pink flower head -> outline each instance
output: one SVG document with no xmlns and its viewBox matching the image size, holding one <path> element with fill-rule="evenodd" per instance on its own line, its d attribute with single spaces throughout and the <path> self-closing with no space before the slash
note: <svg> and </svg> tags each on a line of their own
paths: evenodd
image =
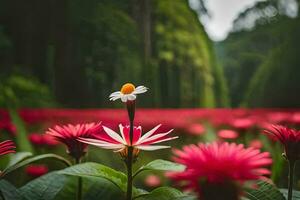
<svg viewBox="0 0 300 200">
<path fill-rule="evenodd" d="M 26 173 L 30 176 L 34 177 L 38 177 L 43 175 L 47 173 L 49 172 L 47 171 L 49 171 L 47 166 L 45 165 L 40 164 L 36 164 L 34 165 L 30 165 L 25 168 Z"/>
<path fill-rule="evenodd" d="M 70 155 L 76 159 L 80 159 L 86 152 L 87 146 L 89 145 L 80 142 L 76 139 L 83 138 L 93 138 L 102 131 L 102 128 L 101 123 L 89 123 L 85 124 L 81 124 L 73 125 L 70 124 L 62 126 L 55 126 L 53 129 L 49 128 L 49 130 L 45 133 L 53 137 L 57 140 L 63 143 L 67 146 L 67 151 Z"/>
<path fill-rule="evenodd" d="M 193 135 L 201 135 L 205 133 L 205 129 L 203 125 L 195 123 L 196 124 L 192 124 L 188 127 L 187 131 L 189 131 L 187 132 Z"/>
<path fill-rule="evenodd" d="M 28 138 L 30 142 L 34 145 L 40 146 L 44 144 L 43 141 L 43 135 L 36 133 L 32 133 L 28 135 Z"/>
<path fill-rule="evenodd" d="M 11 140 L 7 140 L 0 143 L 0 155 L 3 155 L 11 153 L 15 153 L 15 148 L 16 148 L 14 144 Z"/>
<path fill-rule="evenodd" d="M 151 174 L 153 175 L 148 175 L 145 180 L 145 184 L 150 187 L 157 187 L 161 185 L 161 178 L 160 180 L 159 176 L 155 175 Z"/>
<path fill-rule="evenodd" d="M 8 132 L 13 136 L 16 136 L 17 132 L 16 126 L 9 120 L 7 119 L 3 119 L 5 120 L 1 120 L 0 123 L 0 129 L 2 129 Z"/>
<path fill-rule="evenodd" d="M 33 133 L 31 133 L 28 137 L 30 142 L 34 145 L 39 146 L 45 147 L 43 146 L 51 147 L 55 146 L 59 143 L 58 142 L 53 136 L 45 134 Z"/>
<path fill-rule="evenodd" d="M 219 135 L 217 136 L 223 139 L 234 139 L 238 138 L 239 135 L 236 131 L 232 130 L 224 130 L 226 129 L 218 131 L 217 135 Z"/>
<path fill-rule="evenodd" d="M 170 178 L 184 184 L 183 186 L 187 189 L 198 192 L 201 198 L 206 199 L 233 199 L 231 198 L 222 198 L 228 195 L 226 191 L 236 192 L 236 196 L 238 196 L 240 192 L 240 186 L 244 181 L 251 180 L 261 179 L 263 175 L 270 174 L 270 171 L 264 167 L 270 165 L 272 161 L 268 152 L 261 153 L 259 150 L 252 148 L 245 148 L 243 144 L 227 143 L 220 143 L 214 142 L 210 144 L 205 144 L 201 143 L 198 145 L 191 145 L 183 147 L 183 150 L 174 150 L 175 155 L 174 160 L 179 163 L 186 165 L 186 170 L 183 172 L 175 172 L 169 173 Z M 216 187 L 220 191 L 219 198 L 209 198 L 209 196 L 214 195 Z M 210 189 L 213 189 L 212 194 L 209 193 Z M 220 194 L 222 190 L 225 194 Z"/>
<path fill-rule="evenodd" d="M 296 129 L 292 129 L 279 125 L 273 125 L 270 129 L 266 130 L 265 129 L 265 133 L 269 134 L 270 136 L 276 140 L 280 141 L 284 146 L 285 151 L 285 155 L 287 159 L 298 160 L 300 159 L 300 131 L 294 130 Z"/>
<path fill-rule="evenodd" d="M 232 126 L 237 129 L 244 130 L 250 129 L 254 124 L 254 121 L 252 119 L 248 118 L 237 118 L 235 119 L 231 122 L 231 124 Z"/>
<path fill-rule="evenodd" d="M 293 117 L 292 115 L 290 120 L 292 123 L 299 124 L 300 124 L 300 113 L 299 112 L 294 114 L 293 113 Z"/>
<path fill-rule="evenodd" d="M 257 149 L 261 149 L 263 147 L 263 143 L 259 140 L 257 139 L 253 139 L 255 140 L 250 141 L 249 146 Z"/>
<path fill-rule="evenodd" d="M 171 146 L 165 146 L 151 145 L 156 144 L 162 142 L 172 140 L 178 138 L 177 136 L 173 137 L 166 136 L 174 130 L 163 133 L 155 133 L 161 125 L 155 127 L 143 135 L 142 134 L 142 126 L 134 127 L 133 132 L 133 139 L 131 144 L 130 141 L 130 135 L 129 137 L 130 127 L 128 126 L 119 125 L 120 134 L 119 134 L 107 127 L 103 126 L 104 134 L 97 136 L 97 139 L 85 138 L 81 138 L 77 140 L 84 143 L 89 144 L 100 147 L 106 149 L 112 149 L 116 152 L 120 152 L 121 156 L 126 157 L 127 155 L 128 146 L 132 146 L 133 150 L 134 156 L 137 156 L 140 150 L 145 150 L 149 151 L 167 148 Z"/>
</svg>

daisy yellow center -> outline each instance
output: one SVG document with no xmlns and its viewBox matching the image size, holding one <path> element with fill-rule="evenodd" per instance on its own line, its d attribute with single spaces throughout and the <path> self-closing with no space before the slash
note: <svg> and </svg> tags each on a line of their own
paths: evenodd
<svg viewBox="0 0 300 200">
<path fill-rule="evenodd" d="M 130 83 L 127 83 L 123 85 L 121 89 L 121 93 L 124 94 L 130 94 L 135 90 L 135 86 L 134 85 Z"/>
</svg>

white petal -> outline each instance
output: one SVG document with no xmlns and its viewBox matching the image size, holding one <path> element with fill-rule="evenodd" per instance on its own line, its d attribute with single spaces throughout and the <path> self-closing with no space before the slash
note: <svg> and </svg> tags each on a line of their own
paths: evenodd
<svg viewBox="0 0 300 200">
<path fill-rule="evenodd" d="M 124 128 L 122 124 L 119 124 L 119 127 L 122 139 L 124 140 L 127 145 L 126 140 L 124 135 L 123 128 Z"/>
<path fill-rule="evenodd" d="M 104 149 L 111 149 L 118 150 L 123 148 L 125 146 L 120 145 L 106 146 L 104 144 L 104 146 L 100 144 L 90 144 Z"/>
<path fill-rule="evenodd" d="M 132 101 L 136 99 L 136 95 L 132 94 L 129 94 L 128 96 L 128 100 Z"/>
<path fill-rule="evenodd" d="M 125 146 L 122 144 L 120 144 L 106 143 L 97 142 L 87 141 L 91 139 L 79 139 L 79 141 L 84 143 L 99 147 L 107 149 L 117 149 L 122 148 Z"/>
<path fill-rule="evenodd" d="M 111 93 L 109 97 L 121 96 L 119 95 L 123 94 L 119 91 Z"/>
<path fill-rule="evenodd" d="M 122 95 L 121 97 L 121 101 L 125 103 L 125 101 L 126 103 L 128 99 L 128 95 Z"/>
<path fill-rule="evenodd" d="M 156 144 L 162 142 L 168 141 L 171 140 L 176 139 L 179 137 L 177 136 L 173 137 L 171 137 L 160 140 L 157 141 L 152 143 L 152 144 Z"/>
<path fill-rule="evenodd" d="M 104 131 L 112 138 L 117 141 L 123 144 L 126 144 L 124 140 L 121 138 L 119 134 L 112 130 L 107 127 L 103 126 Z"/>
<path fill-rule="evenodd" d="M 145 139 L 140 141 L 140 143 L 143 143 L 158 139 L 167 135 L 173 131 L 173 129 L 171 129 L 171 130 L 165 133 L 162 133 L 154 135 L 150 137 L 146 138 Z"/>
<path fill-rule="evenodd" d="M 138 140 L 136 144 L 138 144 L 145 139 L 146 139 L 152 135 L 153 135 L 153 133 L 162 125 L 160 124 L 158 125 L 146 133 Z"/>
<path fill-rule="evenodd" d="M 120 92 L 116 92 L 112 93 L 109 97 L 110 100 L 114 101 L 122 97 L 123 94 Z"/>
<path fill-rule="evenodd" d="M 77 139 L 77 140 L 84 143 L 92 143 L 105 144 L 109 144 L 113 145 L 117 143 L 113 143 L 102 140 L 95 139 L 89 138 L 81 138 Z"/>
<path fill-rule="evenodd" d="M 170 148 L 170 146 L 157 146 L 145 145 L 143 146 L 144 145 L 139 145 L 135 147 L 141 150 L 151 151 L 155 150 L 162 149 Z"/>
<path fill-rule="evenodd" d="M 108 100 L 114 101 L 121 98 L 121 96 L 117 96 L 119 97 L 112 97 Z"/>
<path fill-rule="evenodd" d="M 133 94 L 141 94 L 147 92 L 148 88 L 147 88 L 144 86 L 139 86 L 136 88 L 135 89 L 132 93 Z"/>
</svg>

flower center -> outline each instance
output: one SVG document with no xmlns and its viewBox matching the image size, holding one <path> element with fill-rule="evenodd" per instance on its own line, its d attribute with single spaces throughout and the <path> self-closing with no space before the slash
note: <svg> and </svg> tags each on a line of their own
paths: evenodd
<svg viewBox="0 0 300 200">
<path fill-rule="evenodd" d="M 121 93 L 124 94 L 130 94 L 135 90 L 135 86 L 131 83 L 127 83 L 123 85 L 121 89 Z"/>
</svg>

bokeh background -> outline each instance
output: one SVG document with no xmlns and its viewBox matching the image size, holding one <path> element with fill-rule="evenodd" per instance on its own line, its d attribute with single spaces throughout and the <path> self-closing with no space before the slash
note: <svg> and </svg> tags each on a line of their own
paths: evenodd
<svg viewBox="0 0 300 200">
<path fill-rule="evenodd" d="M 270 152 L 274 161 L 270 178 L 280 187 L 286 187 L 287 166 L 281 156 L 282 148 L 261 131 L 273 124 L 281 124 L 296 128 L 300 128 L 300 73 L 300 19 L 298 12 L 300 4 L 298 0 L 129 0 L 125 1 L 115 0 L 25 0 L 0 0 L 0 108 L 0 140 L 9 139 L 16 141 L 18 151 L 30 151 L 36 155 L 51 152 L 66 156 L 64 147 L 44 135 L 46 129 L 56 124 L 77 123 L 96 121 L 101 121 L 110 128 L 117 129 L 119 123 L 128 123 L 126 111 L 120 102 L 111 102 L 107 99 L 110 93 L 119 90 L 124 83 L 128 82 L 149 87 L 149 92 L 138 96 L 136 119 L 135 124 L 141 124 L 146 132 L 161 122 L 163 131 L 175 128 L 173 135 L 179 135 L 180 139 L 168 143 L 178 149 L 184 145 L 201 142 L 224 141 L 242 143 L 248 146 Z M 50 161 L 41 163 L 40 169 L 30 166 L 22 171 L 16 172 L 9 177 L 11 182 L 18 186 L 24 185 L 26 181 L 61 167 Z M 125 169 L 119 155 L 92 147 L 85 160 L 103 163 L 120 170 Z M 152 174 L 152 182 L 145 175 L 136 181 L 136 185 L 150 188 L 165 184 L 173 185 L 160 174 Z M 158 154 L 146 152 L 141 153 L 137 167 L 155 158 L 171 159 L 171 150 L 163 150 Z M 6 162 L 1 162 L 0 167 L 4 168 L 10 157 L 6 157 Z M 298 180 L 300 171 L 296 170 Z"/>
<path fill-rule="evenodd" d="M 71 107 L 92 108 L 115 107 L 106 99 L 112 91 L 118 90 L 123 83 L 132 82 L 138 85 L 146 85 L 151 91 L 138 104 L 144 107 L 174 108 L 191 107 L 300 107 L 299 81 L 300 69 L 299 47 L 300 23 L 298 12 L 298 0 L 267 0 L 263 1 L 247 0 L 240 1 L 232 0 L 227 2 L 215 0 L 211 1 L 201 0 L 130 0 L 126 1 L 108 0 L 91 0 L 87 2 L 78 0 L 30 0 L 25 2 L 16 0 L 0 0 L 0 106 L 37 107 Z"/>
</svg>

